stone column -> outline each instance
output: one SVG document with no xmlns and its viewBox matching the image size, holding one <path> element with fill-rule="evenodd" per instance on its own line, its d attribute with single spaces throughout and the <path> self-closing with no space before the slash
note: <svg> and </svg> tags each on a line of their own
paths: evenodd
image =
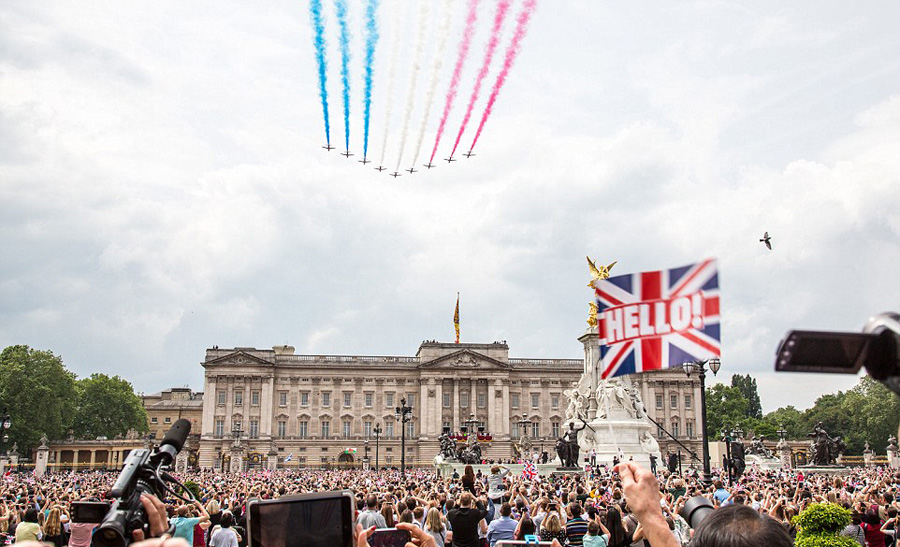
<svg viewBox="0 0 900 547">
<path fill-rule="evenodd" d="M 276 470 L 278 466 L 277 463 L 278 459 L 278 455 L 276 447 L 272 445 L 267 455 L 267 469 L 272 470 Z"/>
<path fill-rule="evenodd" d="M 96 462 L 96 451 L 97 450 L 93 449 L 90 452 L 90 467 L 93 468 Z"/>
<path fill-rule="evenodd" d="M 81 452 L 77 449 L 73 449 L 73 469 L 78 469 L 79 467 L 79 452 Z"/>
<path fill-rule="evenodd" d="M 243 447 L 237 446 L 232 446 L 230 452 L 231 460 L 230 471 L 235 473 L 243 471 Z"/>
<path fill-rule="evenodd" d="M 495 402 L 494 383 L 489 378 L 486 383 L 487 413 L 487 417 L 485 423 L 486 432 L 493 432 L 493 431 L 497 421 L 495 414 Z"/>
<path fill-rule="evenodd" d="M 36 479 L 42 477 L 46 472 L 49 459 L 49 447 L 42 443 L 36 450 L 35 475 Z"/>
<path fill-rule="evenodd" d="M 778 443 L 777 448 L 782 468 L 787 469 L 792 468 L 792 451 L 788 443 L 782 440 Z"/>
<path fill-rule="evenodd" d="M 459 412 L 460 414 L 460 392 L 459 387 L 460 379 L 453 379 L 453 398 L 452 402 L 453 410 L 453 423 L 451 429 L 458 431 L 461 426 Z"/>
<path fill-rule="evenodd" d="M 443 418 L 443 380 L 436 381 L 435 391 L 436 395 L 436 410 L 434 418 L 436 426 L 435 430 L 437 435 L 442 434 Z"/>
</svg>

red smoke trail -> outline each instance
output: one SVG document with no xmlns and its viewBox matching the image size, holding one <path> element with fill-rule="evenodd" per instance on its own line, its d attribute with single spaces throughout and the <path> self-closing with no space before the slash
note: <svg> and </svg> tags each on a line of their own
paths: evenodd
<svg viewBox="0 0 900 547">
<path fill-rule="evenodd" d="M 460 128 L 450 156 L 451 158 L 457 148 L 471 115 L 474 104 L 477 100 L 482 83 L 487 74 L 491 61 L 499 41 L 500 29 L 507 13 L 508 13 L 511 0 L 500 0 L 495 17 L 489 42 L 485 53 L 485 57 L 481 68 L 478 73 L 475 86 L 471 95 L 467 110 Z"/>
<path fill-rule="evenodd" d="M 469 0 L 467 19 L 462 42 L 461 42 L 457 60 L 453 72 L 450 87 L 445 102 L 444 110 L 439 125 L 435 142 L 429 163 L 432 163 L 444 129 L 446 121 L 453 104 L 457 91 L 462 67 L 464 62 L 468 55 L 468 52 L 474 32 L 474 26 L 477 19 L 477 8 L 480 0 Z"/>
<path fill-rule="evenodd" d="M 503 67 L 496 80 L 487 103 L 475 136 L 469 150 L 471 152 L 478 140 L 487 119 L 491 114 L 494 103 L 519 52 L 521 46 L 521 42 L 527 31 L 529 20 L 535 9 L 537 0 L 526 0 L 518 17 L 513 39 L 507 49 L 504 62 Z"/>
</svg>

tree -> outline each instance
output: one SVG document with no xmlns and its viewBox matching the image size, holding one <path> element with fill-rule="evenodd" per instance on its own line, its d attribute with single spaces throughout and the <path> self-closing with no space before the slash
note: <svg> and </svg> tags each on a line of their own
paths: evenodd
<svg viewBox="0 0 900 547">
<path fill-rule="evenodd" d="M 790 404 L 789 406 L 780 408 L 765 415 L 762 421 L 777 431 L 778 429 L 783 428 L 786 432 L 787 439 L 796 440 L 803 439 L 809 431 L 804 427 L 804 413 L 797 409 Z M 769 437 L 773 439 L 777 438 L 777 432 L 775 437 Z"/>
<path fill-rule="evenodd" d="M 739 389 L 744 397 L 748 402 L 748 417 L 759 419 L 763 418 L 761 403 L 756 380 L 748 374 L 744 375 L 736 374 L 731 376 L 731 386 Z"/>
<path fill-rule="evenodd" d="M 743 427 L 747 422 L 747 411 L 749 403 L 738 388 L 720 384 L 716 384 L 707 389 L 706 399 L 707 403 L 707 432 L 710 439 L 717 439 L 724 428 L 731 429 L 738 426 Z"/>
<path fill-rule="evenodd" d="M 123 435 L 130 429 L 145 433 L 148 429 L 146 412 L 139 397 L 135 394 L 131 384 L 118 376 L 110 377 L 104 374 L 95 374 L 77 381 L 77 396 L 78 406 L 72 426 L 76 437 L 89 439 L 101 436 L 112 438 L 118 435 Z"/>
<path fill-rule="evenodd" d="M 75 375 L 66 369 L 61 358 L 48 351 L 35 350 L 25 345 L 5 347 L 0 356 L 0 408 L 8 410 L 12 423 L 9 433 L 10 441 L 18 443 L 19 450 L 26 452 L 37 445 L 41 436 L 45 434 L 50 438 L 61 438 L 65 433 L 75 409 L 76 404 Z"/>
</svg>

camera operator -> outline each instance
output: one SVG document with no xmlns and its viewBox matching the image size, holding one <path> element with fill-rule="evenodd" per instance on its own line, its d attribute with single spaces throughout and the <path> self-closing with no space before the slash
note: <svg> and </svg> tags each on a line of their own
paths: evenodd
<svg viewBox="0 0 900 547">
<path fill-rule="evenodd" d="M 712 510 L 695 529 L 691 547 L 751 547 L 761 545 L 777 547 L 793 547 L 793 541 L 783 526 L 773 519 L 758 512 L 746 505 L 734 504 L 728 506 Z M 626 499 L 641 523 L 645 536 L 654 547 L 679 547 L 679 543 L 670 530 L 660 510 L 660 495 L 659 486 L 655 476 L 647 470 L 633 463 L 623 463 L 615 468 L 621 476 Z"/>
</svg>

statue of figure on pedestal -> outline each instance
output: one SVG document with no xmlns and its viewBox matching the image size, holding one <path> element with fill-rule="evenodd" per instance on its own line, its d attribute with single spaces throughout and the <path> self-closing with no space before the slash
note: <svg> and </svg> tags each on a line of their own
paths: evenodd
<svg viewBox="0 0 900 547">
<path fill-rule="evenodd" d="M 582 426 L 576 430 L 573 422 L 569 422 L 569 429 L 561 438 L 563 445 L 562 453 L 560 457 L 562 462 L 563 467 L 579 467 L 579 456 L 580 448 L 577 437 L 578 433 L 587 427 L 587 422 L 582 418 Z M 558 452 L 560 451 L 558 443 Z"/>
</svg>

